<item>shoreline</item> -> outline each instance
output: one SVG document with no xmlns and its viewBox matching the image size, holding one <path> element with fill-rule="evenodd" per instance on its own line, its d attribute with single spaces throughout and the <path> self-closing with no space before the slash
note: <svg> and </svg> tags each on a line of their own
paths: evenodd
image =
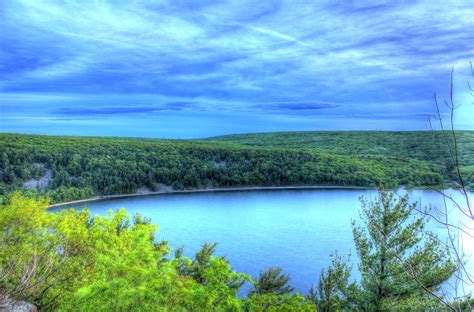
<svg viewBox="0 0 474 312">
<path fill-rule="evenodd" d="M 251 187 L 240 187 L 218 188 L 199 189 L 179 190 L 161 191 L 140 193 L 136 193 L 109 195 L 97 196 L 85 199 L 65 202 L 49 205 L 48 209 L 69 205 L 112 199 L 145 196 L 152 195 L 175 194 L 198 193 L 225 192 L 248 191 L 282 190 L 293 190 L 316 189 L 350 189 L 369 190 L 378 189 L 375 187 L 349 186 L 325 186 L 321 185 L 319 186 L 275 186 L 263 187 L 259 186 Z"/>
</svg>

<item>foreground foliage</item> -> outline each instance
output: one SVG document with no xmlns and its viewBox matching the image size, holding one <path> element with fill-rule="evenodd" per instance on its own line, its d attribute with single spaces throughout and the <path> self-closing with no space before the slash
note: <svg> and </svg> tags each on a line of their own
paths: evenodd
<svg viewBox="0 0 474 312">
<path fill-rule="evenodd" d="M 410 186 L 434 186 L 452 180 L 453 168 L 446 160 L 445 144 L 440 132 L 296 132 L 227 136 L 201 140 L 169 140 L 92 137 L 56 137 L 36 135 L 0 134 L 0 196 L 23 188 L 48 196 L 54 203 L 91 197 L 95 195 L 105 195 L 176 189 L 186 189 L 245 186 L 337 185 L 342 186 L 369 186 L 376 187 L 383 181 L 390 181 L 394 184 Z M 474 132 L 458 132 L 463 172 L 468 176 L 474 172 Z"/>
<path fill-rule="evenodd" d="M 446 245 L 442 244 L 434 234 L 423 229 L 427 220 L 413 217 L 417 203 L 410 204 L 408 195 L 398 197 L 392 192 L 381 190 L 377 200 L 373 201 L 362 199 L 362 208 L 360 214 L 364 223 L 364 227 L 353 225 L 353 233 L 357 251 L 360 261 L 359 267 L 362 274 L 362 281 L 363 295 L 368 307 L 375 310 L 385 310 L 393 306 L 405 304 L 408 308 L 419 301 L 420 308 L 438 304 L 435 296 L 442 284 L 450 278 L 457 269 L 454 260 L 450 258 Z"/>
<path fill-rule="evenodd" d="M 156 226 L 138 215 L 132 220 L 123 209 L 106 217 L 95 216 L 91 219 L 88 211 L 66 210 L 56 214 L 46 212 L 47 201 L 31 199 L 16 193 L 11 196 L 8 205 L 0 206 L 0 241 L 2 247 L 0 251 L 0 306 L 9 300 L 23 300 L 34 304 L 41 310 L 94 311 L 261 311 L 309 311 L 314 310 L 313 304 L 298 294 L 279 293 L 252 294 L 251 298 L 238 298 L 238 291 L 244 282 L 251 282 L 250 276 L 235 272 L 225 258 L 213 256 L 215 245 L 205 244 L 192 260 L 179 254 L 174 258 L 167 257 L 170 247 L 164 242 L 155 242 Z"/>
<path fill-rule="evenodd" d="M 330 266 L 321 273 L 317 291 L 312 290 L 309 297 L 321 311 L 349 310 L 380 311 L 445 311 L 455 309 L 462 310 L 459 302 L 451 303 L 439 289 L 458 269 L 448 251 L 447 245 L 443 243 L 432 233 L 424 229 L 426 221 L 423 217 L 416 217 L 415 210 L 418 203 L 410 203 L 407 195 L 398 196 L 393 192 L 381 189 L 376 200 L 361 199 L 362 208 L 359 213 L 364 225 L 357 225 L 353 221 L 353 235 L 359 263 L 358 268 L 361 274 L 361 281 L 357 283 L 350 280 L 351 265 L 336 253 Z"/>
<path fill-rule="evenodd" d="M 41 310 L 78 311 L 400 311 L 422 310 L 445 311 L 448 305 L 467 312 L 473 304 L 468 300 L 450 303 L 438 292 L 439 288 L 457 269 L 443 245 L 431 234 L 423 230 L 424 220 L 413 216 L 414 205 L 410 204 L 407 197 L 396 197 L 393 193 L 381 190 L 376 201 L 362 201 L 362 217 L 365 226 L 353 228 L 361 278 L 359 282 L 351 280 L 352 264 L 337 254 L 333 254 L 331 265 L 321 273 L 319 281 L 306 297 L 292 291 L 290 277 L 279 268 L 263 270 L 255 281 L 245 274 L 235 272 L 226 258 L 214 256 L 215 244 L 205 243 L 193 258 L 184 257 L 182 247 L 176 250 L 173 257 L 169 256 L 171 249 L 166 242 L 156 241 L 157 226 L 138 214 L 133 219 L 122 209 L 105 217 L 95 216 L 91 218 L 89 211 L 65 210 L 58 213 L 47 213 L 47 200 L 27 197 L 17 192 L 10 195 L 7 205 L 0 206 L 0 306 L 12 300 L 22 300 L 33 304 Z M 247 296 L 239 297 L 239 291 L 244 283 L 252 283 L 252 287 Z"/>
</svg>

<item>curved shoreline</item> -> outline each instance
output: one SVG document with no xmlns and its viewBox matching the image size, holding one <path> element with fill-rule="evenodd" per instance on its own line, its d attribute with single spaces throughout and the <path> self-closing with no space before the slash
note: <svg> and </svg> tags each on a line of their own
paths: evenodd
<svg viewBox="0 0 474 312">
<path fill-rule="evenodd" d="M 119 198 L 137 197 L 142 196 L 155 195 L 189 193 L 200 193 L 223 192 L 246 191 L 254 191 L 277 190 L 293 190 L 316 189 L 351 189 L 370 190 L 377 189 L 374 187 L 350 186 L 331 186 L 280 186 L 258 187 L 239 187 L 219 188 L 199 189 L 181 190 L 161 191 L 141 193 L 120 194 L 114 195 L 97 196 L 85 199 L 65 202 L 49 205 L 47 209 L 70 205 L 105 200 Z"/>
</svg>

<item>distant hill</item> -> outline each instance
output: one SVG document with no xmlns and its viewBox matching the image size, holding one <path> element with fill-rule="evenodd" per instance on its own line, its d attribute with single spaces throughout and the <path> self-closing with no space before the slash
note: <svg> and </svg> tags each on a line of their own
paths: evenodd
<svg viewBox="0 0 474 312">
<path fill-rule="evenodd" d="M 308 149 L 317 152 L 341 155 L 352 155 L 368 157 L 390 157 L 400 159 L 411 159 L 424 160 L 445 163 L 448 156 L 448 151 L 445 136 L 452 145 L 451 133 L 438 131 L 408 131 L 404 132 L 368 131 L 319 131 L 317 132 L 281 132 L 246 134 L 220 136 L 207 139 L 208 141 L 234 143 L 242 146 Z M 460 157 L 463 161 L 463 165 L 470 166 L 474 165 L 474 131 L 457 131 L 456 134 L 458 138 Z"/>
<path fill-rule="evenodd" d="M 425 131 L 404 132 L 357 131 L 323 131 L 319 132 L 286 132 L 230 135 L 198 140 L 173 140 L 101 137 L 79 137 L 9 134 L 0 134 L 0 196 L 15 190 L 28 189 L 30 193 L 44 193 L 51 197 L 55 203 L 94 196 L 176 189 L 192 189 L 222 187 L 319 185 L 354 186 L 377 186 L 381 183 L 414 187 L 449 185 L 453 178 L 453 165 L 450 159 L 448 146 L 454 143 L 449 133 Z M 474 172 L 474 132 L 456 132 L 459 155 L 464 176 L 468 179 Z"/>
</svg>

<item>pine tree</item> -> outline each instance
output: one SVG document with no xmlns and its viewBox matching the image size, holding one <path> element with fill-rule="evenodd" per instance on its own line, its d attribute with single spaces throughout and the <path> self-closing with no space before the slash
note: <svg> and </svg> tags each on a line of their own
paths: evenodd
<svg viewBox="0 0 474 312">
<path fill-rule="evenodd" d="M 350 278 L 352 267 L 349 263 L 350 262 L 334 252 L 331 256 L 331 265 L 327 268 L 322 270 L 318 283 L 316 288 L 312 287 L 309 292 L 307 299 L 315 303 L 318 311 L 325 312 L 336 311 L 357 310 L 357 297 L 359 290 L 355 282 L 350 282 Z"/>
<path fill-rule="evenodd" d="M 287 284 L 290 280 L 290 276 L 287 274 L 283 274 L 282 268 L 278 267 L 272 267 L 260 272 L 259 276 L 255 282 L 254 287 L 249 293 L 249 297 L 250 296 L 255 293 L 258 294 L 262 294 L 273 293 L 279 295 L 291 293 L 293 291 L 293 287 Z"/>
<path fill-rule="evenodd" d="M 440 303 L 444 300 L 436 294 L 442 283 L 449 279 L 457 269 L 449 255 L 446 246 L 441 243 L 433 233 L 424 230 L 425 222 L 424 218 L 414 216 L 414 210 L 418 203 L 410 203 L 407 195 L 399 197 L 392 192 L 381 189 L 377 200 L 373 201 L 361 197 L 362 209 L 360 214 L 365 226 L 364 227 L 356 226 L 353 221 L 353 233 L 357 253 L 360 259 L 359 267 L 362 275 L 361 285 L 362 289 L 363 305 L 366 309 L 378 311 L 391 310 L 397 307 L 417 304 L 424 306 Z"/>
</svg>

